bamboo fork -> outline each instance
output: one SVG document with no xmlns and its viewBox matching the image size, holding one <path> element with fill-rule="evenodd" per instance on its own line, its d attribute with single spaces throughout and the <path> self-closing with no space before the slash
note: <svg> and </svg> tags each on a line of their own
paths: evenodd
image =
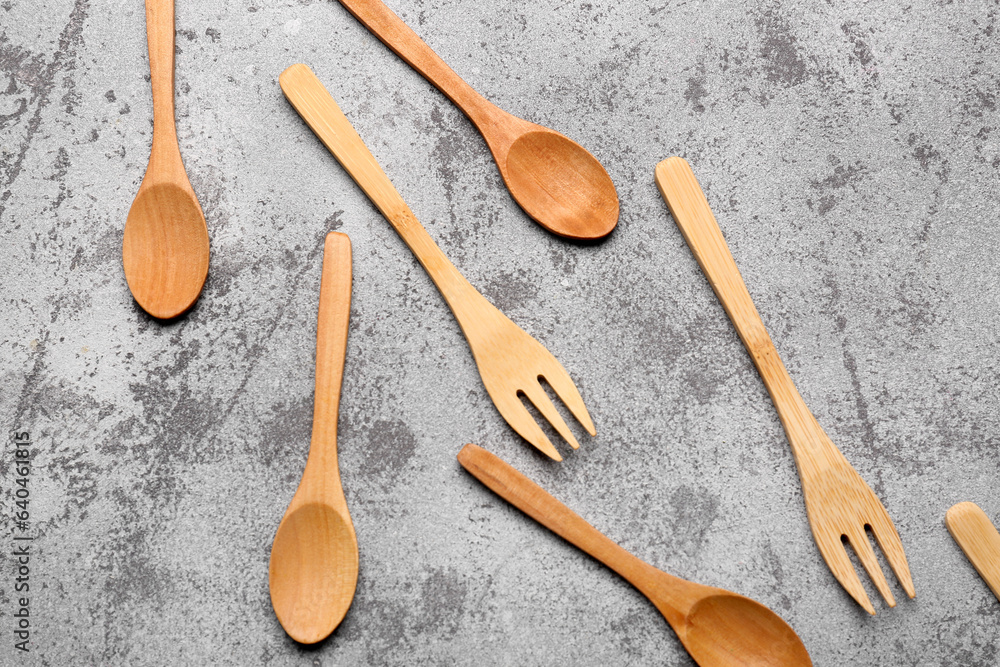
<svg viewBox="0 0 1000 667">
<path fill-rule="evenodd" d="M 911 599 L 916 595 L 899 535 L 883 505 L 822 429 L 801 398 L 779 356 L 752 301 L 705 197 L 688 163 L 677 156 L 660 162 L 655 173 L 657 185 L 686 241 L 739 334 L 769 392 L 792 448 L 802 484 L 807 513 L 814 538 L 824 559 L 838 581 L 865 610 L 874 615 L 875 611 L 848 557 L 843 542 L 845 537 L 890 608 L 896 604 L 866 533 L 866 528 L 871 530 L 901 585 Z"/>
<path fill-rule="evenodd" d="M 535 447 L 559 462 L 561 456 L 521 402 L 520 395 L 525 395 L 539 412 L 574 449 L 580 446 L 538 381 L 543 378 L 590 434 L 595 436 L 595 428 L 579 393 L 568 374 L 551 353 L 486 300 L 459 272 L 434 242 L 398 193 L 341 110 L 310 68 L 296 63 L 279 76 L 279 83 L 286 97 L 299 114 L 392 225 L 426 270 L 442 294 L 460 325 L 472 351 L 483 382 L 497 409 L 512 428 Z"/>
</svg>

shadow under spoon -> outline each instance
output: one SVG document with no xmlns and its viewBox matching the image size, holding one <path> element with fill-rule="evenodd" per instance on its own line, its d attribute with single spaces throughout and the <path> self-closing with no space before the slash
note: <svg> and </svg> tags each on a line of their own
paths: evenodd
<svg viewBox="0 0 1000 667">
<path fill-rule="evenodd" d="M 457 454 L 460 464 L 487 487 L 536 521 L 617 572 L 652 602 L 669 623 L 692 658 L 702 667 L 743 666 L 780 667 L 804 667 L 813 664 L 800 638 L 780 617 L 760 603 L 727 590 L 689 582 L 654 568 L 620 547 L 524 475 L 494 455 L 473 444 L 468 444 Z"/>
<path fill-rule="evenodd" d="M 352 257 L 349 238 L 343 234 L 334 232 L 327 235 L 325 243 L 317 333 L 315 393 L 312 439 L 305 469 L 299 486 L 279 526 L 272 546 L 269 571 L 269 586 L 273 608 L 284 629 L 296 641 L 308 644 L 319 642 L 331 634 L 345 617 L 355 594 L 359 565 L 356 534 L 349 514 L 340 478 L 337 455 L 337 424 L 351 301 Z"/>
<path fill-rule="evenodd" d="M 185 171 L 178 144 L 174 114 L 174 0 L 146 0 L 146 18 L 154 120 L 152 146 L 147 170 L 127 217 L 122 247 L 124 271 L 129 288 L 137 303 L 154 318 L 168 319 L 181 315 L 191 307 L 200 295 L 207 276 L 209 261 L 209 240 L 205 218 Z"/>
<path fill-rule="evenodd" d="M 463 80 L 395 14 L 379 0 L 340 0 L 341 4 L 395 53 L 437 88 L 465 113 L 485 139 L 506 185 L 513 198 L 529 216 L 549 231 L 572 239 L 599 239 L 610 233 L 618 225 L 619 201 L 611 178 L 597 159 L 577 143 L 555 131 L 509 114 L 488 101 Z"/>
</svg>

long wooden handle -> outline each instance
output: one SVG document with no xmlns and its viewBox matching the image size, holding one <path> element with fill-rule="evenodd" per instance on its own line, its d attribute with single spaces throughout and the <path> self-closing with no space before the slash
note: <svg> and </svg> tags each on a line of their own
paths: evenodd
<svg viewBox="0 0 1000 667">
<path fill-rule="evenodd" d="M 802 400 L 778 354 L 755 307 L 705 196 L 687 162 L 679 157 L 673 157 L 658 163 L 655 173 L 657 185 L 686 241 L 733 324 L 759 372 L 787 429 L 790 421 L 811 424 L 814 420 Z M 799 442 L 793 441 L 792 446 L 799 446 Z"/>
<path fill-rule="evenodd" d="M 352 251 L 349 237 L 345 234 L 331 231 L 325 239 L 319 303 L 317 329 L 314 409 L 312 437 L 306 469 L 307 476 L 314 471 L 323 476 L 323 482 L 316 487 L 317 491 L 325 489 L 324 483 L 340 484 L 337 450 L 337 425 L 347 343 L 352 291 Z M 338 494 L 323 493 L 331 499 L 338 499 Z"/>
<path fill-rule="evenodd" d="M 972 502 L 962 502 L 951 507 L 946 514 L 946 525 L 953 538 L 960 546 L 974 567 L 987 584 L 996 597 L 1000 601 L 1000 534 L 980 507 Z"/>
<path fill-rule="evenodd" d="M 151 160 L 157 157 L 171 159 L 179 156 L 174 115 L 175 21 L 174 0 L 146 0 L 146 22 L 154 122 Z"/>
<path fill-rule="evenodd" d="M 463 80 L 414 32 L 380 0 L 340 0 L 342 5 L 395 53 L 436 87 L 454 103 L 483 131 L 485 126 L 489 124 L 497 109 Z"/>
<path fill-rule="evenodd" d="M 279 83 L 285 96 L 307 124 L 393 226 L 432 278 L 461 324 L 466 318 L 462 307 L 472 298 L 483 299 L 440 250 L 403 200 L 351 124 L 324 86 L 308 66 L 297 64 L 286 69 L 279 77 Z"/>
<path fill-rule="evenodd" d="M 662 581 L 669 581 L 680 587 L 686 582 L 654 568 L 636 557 L 615 543 L 531 480 L 498 457 L 473 444 L 466 444 L 457 456 L 458 460 L 465 469 L 495 493 L 542 525 L 614 570 L 655 602 L 659 605 L 670 596 L 667 591 L 662 590 Z"/>
</svg>

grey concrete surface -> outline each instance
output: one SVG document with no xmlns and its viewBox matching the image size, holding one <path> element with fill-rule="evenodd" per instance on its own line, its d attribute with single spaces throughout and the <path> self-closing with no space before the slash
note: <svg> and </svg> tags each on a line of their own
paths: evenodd
<svg viewBox="0 0 1000 667">
<path fill-rule="evenodd" d="M 622 199 L 620 227 L 603 244 L 570 244 L 533 225 L 510 198 L 479 134 L 454 107 L 334 2 L 260 0 L 177 2 L 176 120 L 183 158 L 207 219 L 213 249 L 208 283 L 195 309 L 179 322 L 154 322 L 133 304 L 120 265 L 121 230 L 149 157 L 151 108 L 142 3 L 77 0 L 0 1 L 0 296 L 0 421 L 5 443 L 0 460 L 0 665 L 691 665 L 656 609 L 620 579 L 495 497 L 459 467 L 454 457 L 464 442 L 478 442 L 524 471 L 622 545 L 663 570 L 749 595 L 776 610 L 799 632 L 817 665 L 996 665 L 1000 659 L 1000 606 L 951 540 L 942 521 L 952 503 L 972 499 L 1000 524 L 997 249 L 1000 237 L 997 3 L 750 2 L 477 2 L 473 0 L 391 0 L 389 4 L 478 90 L 510 112 L 560 130 L 601 158 Z M 885 503 L 902 537 L 918 596 L 869 618 L 837 585 L 812 542 L 791 452 L 765 389 L 654 187 L 653 167 L 671 154 L 686 156 L 699 177 L 776 346 L 820 423 Z M 543 459 L 506 426 L 485 393 L 459 328 L 419 264 L 280 95 L 276 75 L 297 61 L 314 67 L 430 233 L 475 286 L 558 357 L 580 386 L 599 431 L 559 465 Z M 334 228 L 351 235 L 355 256 L 354 300 L 340 424 L 341 470 L 360 545 L 361 571 L 355 603 L 337 633 L 316 648 L 300 647 L 285 636 L 270 607 L 266 573 L 271 540 L 304 466 L 311 425 L 314 340 L 323 236 Z M 32 438 L 30 489 L 30 653 L 14 649 L 16 468 L 11 436 L 25 430 Z"/>
</svg>

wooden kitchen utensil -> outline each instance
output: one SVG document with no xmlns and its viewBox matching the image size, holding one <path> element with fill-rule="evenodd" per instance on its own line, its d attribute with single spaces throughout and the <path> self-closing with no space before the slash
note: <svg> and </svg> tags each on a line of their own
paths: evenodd
<svg viewBox="0 0 1000 667">
<path fill-rule="evenodd" d="M 553 233 L 575 239 L 595 239 L 608 235 L 618 223 L 619 205 L 614 184 L 600 163 L 586 150 L 560 133 L 509 114 L 490 103 L 453 72 L 412 30 L 379 0 L 339 0 L 351 13 L 394 52 L 435 86 L 464 112 L 486 140 L 503 179 L 514 199 L 531 218 Z"/>
<path fill-rule="evenodd" d="M 475 359 L 483 382 L 496 407 L 511 427 L 538 449 L 557 461 L 562 458 L 521 402 L 520 394 L 525 395 L 540 413 L 573 448 L 579 447 L 577 441 L 538 381 L 543 378 L 590 434 L 595 435 L 594 426 L 578 391 L 569 376 L 553 355 L 488 302 L 457 270 L 434 242 L 395 189 L 339 107 L 312 71 L 304 65 L 298 64 L 287 68 L 279 77 L 279 83 L 286 97 L 299 114 L 397 231 L 436 284 L 462 328 Z"/>
<path fill-rule="evenodd" d="M 960 546 L 976 570 L 985 581 L 998 600 L 1000 600 L 1000 534 L 980 507 L 971 502 L 962 502 L 951 507 L 946 514 L 946 525 L 953 538 Z"/>
<path fill-rule="evenodd" d="M 836 578 L 858 603 L 872 615 L 875 611 L 853 567 L 842 540 L 846 538 L 889 606 L 896 605 L 866 533 L 866 527 L 870 529 L 907 595 L 913 599 L 915 593 L 901 541 L 891 519 L 879 500 L 821 428 L 796 389 L 774 346 L 754 305 L 706 199 L 689 165 L 678 156 L 660 162 L 655 171 L 657 185 L 686 241 L 735 327 L 768 390 L 791 445 L 801 480 L 810 525 L 821 554 Z"/>
<path fill-rule="evenodd" d="M 123 266 L 128 285 L 137 303 L 152 316 L 164 319 L 175 317 L 189 309 L 197 299 L 206 279 L 209 262 L 209 238 L 203 213 L 185 172 L 177 140 L 174 113 L 174 0 L 146 0 L 146 18 L 154 120 L 151 152 L 146 173 L 127 217 L 123 241 Z"/>
<path fill-rule="evenodd" d="M 524 475 L 494 455 L 473 444 L 468 444 L 457 454 L 460 464 L 490 489 L 536 521 L 617 572 L 652 602 L 672 627 L 683 645 L 697 663 L 703 667 L 767 666 L 774 667 L 805 667 L 813 664 L 800 638 L 780 617 L 760 603 L 726 590 L 690 582 L 661 571 L 642 561 L 612 541 Z"/>
<path fill-rule="evenodd" d="M 343 620 L 354 598 L 359 568 L 357 538 L 348 510 L 339 472 L 337 452 L 337 425 L 350 313 L 352 273 L 352 256 L 349 238 L 344 234 L 334 232 L 327 235 L 325 243 L 317 331 L 315 388 L 312 438 L 304 474 L 275 535 L 270 558 L 269 583 L 272 605 L 282 626 L 293 639 L 302 643 L 316 643 L 327 637 Z"/>
</svg>

